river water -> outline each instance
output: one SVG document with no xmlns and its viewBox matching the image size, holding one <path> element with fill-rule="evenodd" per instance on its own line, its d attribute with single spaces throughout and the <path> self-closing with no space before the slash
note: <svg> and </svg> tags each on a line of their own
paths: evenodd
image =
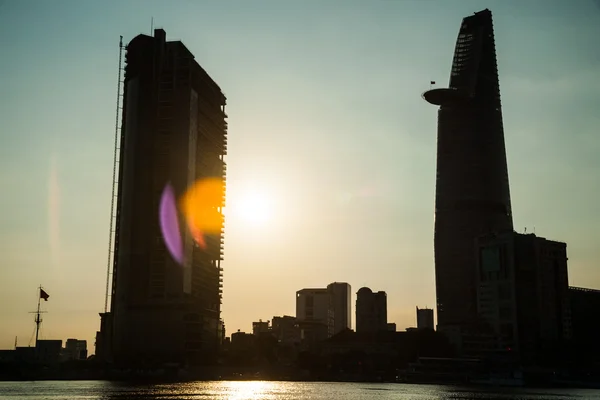
<svg viewBox="0 0 600 400">
<path fill-rule="evenodd" d="M 454 386 L 398 384 L 354 383 L 323 383 L 248 381 L 224 381 L 153 385 L 138 385 L 101 381 L 37 381 L 35 382 L 0 382 L 0 399 L 21 400 L 62 399 L 66 400 L 93 399 L 112 400 L 137 399 L 153 399 L 250 400 L 271 399 L 286 400 L 290 399 L 311 400 L 327 399 L 360 400 L 416 399 L 420 400 L 449 399 L 504 399 L 508 400 L 559 399 L 600 399 L 600 390 L 580 389 L 462 388 Z"/>
</svg>

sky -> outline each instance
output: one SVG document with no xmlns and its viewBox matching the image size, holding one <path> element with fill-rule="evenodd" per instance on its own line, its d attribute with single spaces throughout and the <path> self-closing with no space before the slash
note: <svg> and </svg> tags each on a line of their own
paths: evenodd
<svg viewBox="0 0 600 400">
<path fill-rule="evenodd" d="M 600 190 L 600 115 L 597 111 L 600 100 L 600 2 L 592 0 L 462 1 L 429 0 L 345 1 L 56 1 L 0 0 L 0 185 L 0 348 L 31 344 L 39 284 L 51 295 L 44 309 L 41 339 L 86 339 L 91 354 L 104 303 L 107 263 L 115 120 L 119 35 L 127 42 L 140 33 L 150 34 L 151 23 L 166 30 L 168 40 L 182 40 L 227 95 L 229 122 L 223 312 L 227 332 L 250 331 L 252 322 L 295 313 L 295 291 L 308 287 L 323 287 L 334 281 L 351 283 L 353 295 L 363 286 L 388 292 L 388 321 L 397 323 L 399 330 L 415 325 L 415 307 L 435 306 L 433 239 L 437 110 L 420 98 L 432 80 L 447 86 L 455 41 L 462 18 L 487 7 L 493 11 L 515 229 L 568 243 L 570 285 L 600 289 L 600 218 L 597 207 Z M 260 210 L 251 206 L 258 197 L 266 218 L 254 218 Z"/>
</svg>

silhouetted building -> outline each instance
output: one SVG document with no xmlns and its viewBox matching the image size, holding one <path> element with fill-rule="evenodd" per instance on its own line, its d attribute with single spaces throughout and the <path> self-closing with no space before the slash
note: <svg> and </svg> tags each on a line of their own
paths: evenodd
<svg viewBox="0 0 600 400">
<path fill-rule="evenodd" d="M 225 324 L 223 320 L 221 320 L 219 324 L 218 337 L 219 335 L 220 345 L 222 345 L 225 341 L 226 337 L 226 333 Z"/>
<path fill-rule="evenodd" d="M 253 329 L 253 333 L 254 335 L 258 335 L 261 333 L 266 333 L 270 332 L 269 321 L 264 321 L 260 320 L 257 322 L 253 322 L 252 325 Z"/>
<path fill-rule="evenodd" d="M 166 248 L 158 218 L 161 195 L 168 184 L 172 186 L 176 200 L 180 198 L 193 183 L 202 178 L 222 178 L 223 196 L 212 205 L 219 215 L 224 204 L 226 139 L 227 127 L 225 109 L 226 99 L 219 87 L 194 59 L 193 55 L 181 41 L 166 42 L 165 30 L 155 29 L 154 36 L 138 35 L 127 46 L 124 86 L 122 129 L 120 153 L 111 309 L 112 336 L 101 334 L 100 347 L 110 342 L 115 363 L 123 365 L 143 363 L 158 364 L 173 362 L 208 363 L 215 359 L 220 341 L 221 269 L 223 232 L 205 236 L 206 248 L 201 248 L 195 244 L 182 218 L 179 223 L 180 231 L 169 233 L 182 236 L 184 255 L 183 266 L 175 261 Z"/>
<path fill-rule="evenodd" d="M 420 309 L 416 306 L 417 324 L 417 329 L 434 329 L 434 320 L 433 309 L 424 308 L 426 309 Z"/>
<path fill-rule="evenodd" d="M 6 350 L 0 351 L 0 361 L 5 362 L 30 363 L 36 363 L 48 365 L 58 364 L 61 360 L 62 340 L 46 340 L 38 339 L 35 347 L 17 347 L 13 350 Z"/>
<path fill-rule="evenodd" d="M 493 345 L 488 346 L 487 350 L 512 352 L 524 364 L 536 364 L 550 362 L 568 343 L 571 336 L 571 323 L 568 293 L 568 281 L 566 243 L 551 241 L 533 234 L 521 234 L 513 232 L 496 235 L 492 234 L 479 239 L 478 298 L 479 313 L 484 321 L 490 325 L 497 338 Z"/>
<path fill-rule="evenodd" d="M 62 348 L 62 340 L 38 340 L 35 349 L 36 355 L 35 357 L 37 362 L 44 364 L 56 364 L 60 362 L 60 356 Z"/>
<path fill-rule="evenodd" d="M 387 331 L 387 300 L 385 291 L 381 291 L 374 293 L 371 289 L 364 287 L 357 292 L 356 309 L 356 333 L 367 333 L 372 332 Z"/>
<path fill-rule="evenodd" d="M 299 322 L 308 322 L 304 326 L 316 327 L 316 323 L 325 326 L 326 335 L 325 338 L 332 336 L 334 327 L 334 319 L 333 310 L 331 306 L 331 299 L 330 292 L 324 288 L 317 288 L 315 289 L 303 289 L 296 292 L 296 317 Z M 312 336 L 321 336 L 322 329 L 319 327 L 319 335 Z"/>
<path fill-rule="evenodd" d="M 296 318 L 291 316 L 274 316 L 272 320 L 272 333 L 279 343 L 288 345 L 298 343 L 300 342 L 300 329 Z"/>
<path fill-rule="evenodd" d="M 569 301 L 571 309 L 572 339 L 574 351 L 578 361 L 583 362 L 600 362 L 600 318 L 597 317 L 600 309 L 600 290 L 582 288 L 578 287 L 569 287 Z"/>
<path fill-rule="evenodd" d="M 423 94 L 425 100 L 440 107 L 438 113 L 436 197 L 435 204 L 435 231 L 434 236 L 437 312 L 438 326 L 460 326 L 477 320 L 476 268 L 477 262 L 474 249 L 475 238 L 493 231 L 512 231 L 513 225 L 501 106 L 492 16 L 488 9 L 463 19 L 457 39 L 450 77 L 449 88 L 431 90 Z"/>
<path fill-rule="evenodd" d="M 347 283 L 335 282 L 328 285 L 327 288 L 331 296 L 330 305 L 333 311 L 333 334 L 336 334 L 346 329 L 351 329 L 351 286 Z"/>
<path fill-rule="evenodd" d="M 36 353 L 36 348 L 34 347 L 16 347 L 15 350 L 15 360 L 19 362 L 33 362 L 35 361 Z"/>
<path fill-rule="evenodd" d="M 96 332 L 95 349 L 95 357 L 99 360 L 106 362 L 111 360 L 112 356 L 112 334 L 113 330 L 112 325 L 112 313 L 107 312 L 105 313 L 99 313 L 100 319 L 100 330 Z"/>
<path fill-rule="evenodd" d="M 404 332 L 381 331 L 377 332 L 360 333 L 347 330 L 337 334 L 323 343 L 322 352 L 327 358 L 326 362 L 331 368 L 345 373 L 354 371 L 363 377 L 370 372 L 375 376 L 381 376 L 381 372 L 391 368 L 393 372 L 392 379 L 396 377 L 399 369 L 406 369 L 408 363 L 415 361 L 420 357 L 450 357 L 454 355 L 446 337 L 439 333 L 429 330 L 419 330 Z"/>
<path fill-rule="evenodd" d="M 11 363 L 15 361 L 16 351 L 15 349 L 3 349 L 1 350 L 0 351 L 0 363 Z"/>
<path fill-rule="evenodd" d="M 328 328 L 328 326 L 320 322 L 312 320 L 298 320 L 298 326 L 300 334 L 300 343 L 307 346 L 310 346 L 325 340 L 330 337 L 330 331 Z"/>
<path fill-rule="evenodd" d="M 231 335 L 231 346 L 232 350 L 236 351 L 245 350 L 249 349 L 253 347 L 255 342 L 255 335 L 248 333 L 242 332 L 239 330 Z"/>
<path fill-rule="evenodd" d="M 80 340 L 71 338 L 66 340 L 65 347 L 62 352 L 63 356 L 63 359 L 70 360 L 83 360 L 87 359 L 87 340 Z"/>
</svg>

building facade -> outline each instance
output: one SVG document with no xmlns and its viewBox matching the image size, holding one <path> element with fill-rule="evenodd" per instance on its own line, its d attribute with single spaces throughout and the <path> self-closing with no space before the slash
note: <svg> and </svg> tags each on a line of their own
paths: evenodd
<svg viewBox="0 0 600 400">
<path fill-rule="evenodd" d="M 478 311 L 483 320 L 490 325 L 496 336 L 493 346 L 488 346 L 488 350 L 511 352 L 524 364 L 539 364 L 553 361 L 549 358 L 556 356 L 569 345 L 571 334 L 571 316 L 569 298 L 566 243 L 553 241 L 531 234 L 521 234 L 513 232 L 495 235 L 488 235 L 479 239 L 478 264 Z"/>
<path fill-rule="evenodd" d="M 333 333 L 334 335 L 346 329 L 351 329 L 351 286 L 347 283 L 334 282 L 328 285 L 327 288 L 331 297 L 331 303 L 330 305 L 333 311 Z"/>
<path fill-rule="evenodd" d="M 387 323 L 387 297 L 385 291 L 373 292 L 370 288 L 364 287 L 357 292 L 356 309 L 356 333 L 375 333 L 388 330 Z"/>
<path fill-rule="evenodd" d="M 330 292 L 325 288 L 318 288 L 310 289 L 297 290 L 296 297 L 296 317 L 301 326 L 305 327 L 307 332 L 309 328 L 315 330 L 319 330 L 319 335 L 312 335 L 320 338 L 323 336 L 322 332 L 325 331 L 325 338 L 332 336 L 334 327 L 334 317 Z"/>
<path fill-rule="evenodd" d="M 438 326 L 461 326 L 477 320 L 476 261 L 474 250 L 475 238 L 490 232 L 512 231 L 513 225 L 498 76 L 492 16 L 488 9 L 463 19 L 456 43 L 448 88 L 433 89 L 423 94 L 425 100 L 439 107 L 437 137 L 437 165 L 434 240 L 437 311 Z"/>
<path fill-rule="evenodd" d="M 253 322 L 252 325 L 253 331 L 252 331 L 254 335 L 258 336 L 262 333 L 269 333 L 270 331 L 270 321 L 264 321 L 260 320 L 257 322 Z"/>
<path fill-rule="evenodd" d="M 278 341 L 278 343 L 285 345 L 292 345 L 300 342 L 300 329 L 296 318 L 291 316 L 287 316 L 274 316 L 272 320 L 272 332 L 275 337 Z"/>
<path fill-rule="evenodd" d="M 138 35 L 127 46 L 124 86 L 113 274 L 111 298 L 111 312 L 101 318 L 109 320 L 101 324 L 112 329 L 109 335 L 101 333 L 102 348 L 110 347 L 111 360 L 120 365 L 144 364 L 159 364 L 167 362 L 203 363 L 215 359 L 222 334 L 220 316 L 222 278 L 223 232 L 206 235 L 204 249 L 194 242 L 181 216 L 179 222 L 185 257 L 183 263 L 176 262 L 167 249 L 158 218 L 161 195 L 167 185 L 171 185 L 176 199 L 180 199 L 190 186 L 201 179 L 215 178 L 222 183 L 222 195 L 210 206 L 220 215 L 224 205 L 227 140 L 227 127 L 225 109 L 226 99 L 219 87 L 194 59 L 194 55 L 179 41 L 167 42 L 165 30 L 155 29 L 154 36 Z"/>
<path fill-rule="evenodd" d="M 573 354 L 576 358 L 579 364 L 589 364 L 600 363 L 600 341 L 598 340 L 600 329 L 600 320 L 597 316 L 600 305 L 600 290 L 576 287 L 569 287 L 569 301 L 571 309 L 572 343 Z"/>
<path fill-rule="evenodd" d="M 434 329 L 434 319 L 433 310 L 428 308 L 420 309 L 416 306 L 417 326 L 418 329 Z"/>
<path fill-rule="evenodd" d="M 70 338 L 66 341 L 62 354 L 63 360 L 83 360 L 87 359 L 87 341 Z"/>
</svg>

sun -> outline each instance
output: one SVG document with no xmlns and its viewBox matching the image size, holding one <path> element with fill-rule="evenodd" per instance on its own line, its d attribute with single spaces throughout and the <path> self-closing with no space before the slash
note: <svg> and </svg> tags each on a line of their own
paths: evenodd
<svg viewBox="0 0 600 400">
<path fill-rule="evenodd" d="M 238 214 L 239 218 L 252 225 L 263 225 L 269 222 L 272 216 L 272 203 L 269 198 L 264 194 L 256 191 L 252 191 L 242 195 L 236 205 L 236 214 Z"/>
</svg>

